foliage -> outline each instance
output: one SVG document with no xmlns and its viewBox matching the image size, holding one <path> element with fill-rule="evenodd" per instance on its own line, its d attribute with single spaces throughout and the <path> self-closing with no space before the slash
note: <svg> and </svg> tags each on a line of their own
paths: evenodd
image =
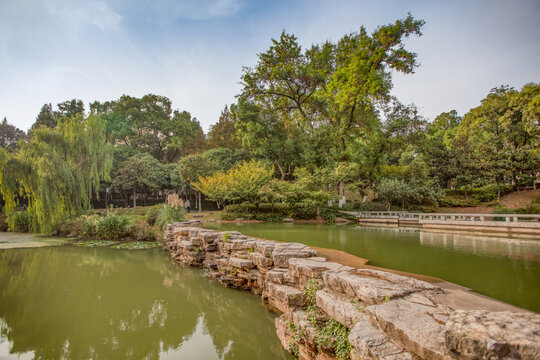
<svg viewBox="0 0 540 360">
<path fill-rule="evenodd" d="M 113 188 L 119 191 L 124 191 L 133 194 L 133 206 L 136 207 L 137 193 L 141 192 L 146 193 L 160 189 L 165 185 L 163 182 L 166 177 L 166 173 L 162 164 L 155 158 L 148 154 L 140 153 L 129 158 L 120 165 L 112 184 Z"/>
<path fill-rule="evenodd" d="M 438 187 L 438 186 L 428 179 L 424 180 L 424 181 L 412 180 L 408 182 L 400 179 L 390 178 L 383 178 L 377 186 L 377 191 L 379 199 L 385 201 L 387 205 L 387 210 L 389 210 L 392 203 L 397 203 L 401 205 L 402 209 L 407 205 L 432 203 L 437 204 L 443 195 L 442 191 Z"/>
<path fill-rule="evenodd" d="M 22 196 L 28 200 L 28 213 L 31 219 L 31 231 L 47 233 L 61 220 L 81 214 L 90 207 L 90 199 L 99 187 L 101 180 L 108 179 L 112 163 L 112 147 L 107 144 L 103 131 L 103 121 L 94 115 L 87 118 L 77 117 L 62 118 L 56 128 L 39 128 L 34 130 L 33 136 L 16 154 L 9 154 L 0 148 L 0 190 L 6 203 L 5 208 L 8 220 L 12 224 L 16 205 Z"/>
<path fill-rule="evenodd" d="M 299 220 L 308 220 L 317 218 L 317 211 L 316 207 L 300 204 L 293 205 L 285 204 L 276 204 L 262 203 L 257 206 L 253 204 L 232 204 L 226 206 L 220 215 L 222 220 L 234 220 L 240 218 L 248 220 L 257 220 L 273 222 L 280 222 L 285 218 L 293 218 Z M 319 216 L 328 221 L 333 222 L 338 215 L 338 209 L 331 207 L 325 206 L 320 208 Z"/>
<path fill-rule="evenodd" d="M 0 124 L 0 147 L 1 147 L 9 151 L 13 151 L 17 149 L 18 143 L 21 140 L 26 138 L 25 132 L 12 125 L 8 123 L 5 117 Z"/>
<path fill-rule="evenodd" d="M 199 122 L 186 111 L 172 111 L 171 102 L 167 97 L 149 94 L 139 98 L 124 95 L 118 100 L 101 103 L 95 102 L 90 105 L 91 114 L 98 114 L 107 120 L 107 134 L 112 143 L 125 144 L 139 151 L 147 152 L 160 161 L 170 162 L 177 160 L 178 156 L 194 153 L 204 149 L 206 145 Z"/>
<path fill-rule="evenodd" d="M 11 227 L 12 230 L 18 232 L 23 232 L 25 233 L 30 231 L 31 229 L 31 219 L 29 215 L 28 211 L 17 211 L 14 216 L 13 221 Z"/>
<path fill-rule="evenodd" d="M 208 135 L 208 144 L 211 149 L 218 148 L 225 148 L 232 151 L 239 149 L 242 144 L 240 136 L 236 130 L 235 123 L 234 112 L 237 106 L 233 104 L 231 107 L 232 111 L 226 106 L 222 111 L 217 123 L 211 126 Z"/>
<path fill-rule="evenodd" d="M 171 223 L 180 222 L 185 221 L 185 211 L 183 207 L 174 208 L 168 204 L 164 204 L 160 210 L 155 222 L 155 227 L 160 230 L 164 230 L 167 225 Z"/>
<path fill-rule="evenodd" d="M 213 175 L 204 177 L 200 176 L 197 182 L 192 183 L 193 187 L 197 190 L 202 192 L 210 199 L 218 202 L 222 204 L 229 203 L 240 203 L 245 201 L 256 204 L 261 202 L 260 189 L 270 181 L 273 170 L 268 166 L 259 161 L 252 161 L 248 162 L 243 162 L 226 171 L 216 171 Z"/>
<path fill-rule="evenodd" d="M 149 208 L 145 213 L 145 218 L 147 222 L 150 226 L 154 226 L 158 217 L 162 211 L 163 208 L 163 204 L 158 204 Z"/>
<path fill-rule="evenodd" d="M 127 216 L 117 215 L 112 215 L 110 214 L 102 218 L 101 218 L 97 224 L 97 235 L 105 239 L 116 239 L 124 237 L 127 235 L 130 227 L 130 220 Z"/>
<path fill-rule="evenodd" d="M 441 206 L 460 207 L 476 206 L 481 203 L 485 203 L 497 200 L 499 194 L 503 195 L 511 192 L 513 187 L 508 185 L 497 188 L 497 184 L 493 184 L 477 188 L 466 188 L 446 190 L 445 195 L 439 201 Z"/>
<path fill-rule="evenodd" d="M 309 279 L 305 287 L 303 293 L 307 306 L 306 314 L 311 325 L 316 329 L 315 340 L 319 348 L 325 346 L 333 350 L 338 359 L 349 359 L 351 349 L 351 345 L 348 339 L 350 330 L 332 318 L 328 318 L 323 321 L 322 322 L 316 314 L 320 311 L 316 303 L 316 293 L 321 287 L 319 283 L 313 279 Z"/>
</svg>

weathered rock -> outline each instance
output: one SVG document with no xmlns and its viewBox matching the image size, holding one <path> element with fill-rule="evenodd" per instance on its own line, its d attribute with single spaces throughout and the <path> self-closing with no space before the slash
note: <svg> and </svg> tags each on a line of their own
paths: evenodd
<svg viewBox="0 0 540 360">
<path fill-rule="evenodd" d="M 269 269 L 273 266 L 273 262 L 271 258 L 266 257 L 262 254 L 258 252 L 253 252 L 248 255 L 248 258 L 252 260 L 259 269 L 265 271 Z"/>
<path fill-rule="evenodd" d="M 229 239 L 223 246 L 224 250 L 229 252 L 242 250 L 246 250 L 251 249 L 253 252 L 256 242 L 256 240 L 245 237 L 241 239 L 237 238 Z"/>
<path fill-rule="evenodd" d="M 352 353 L 352 359 L 373 360 L 413 360 L 412 356 L 400 347 L 391 341 L 391 339 L 376 328 L 370 323 L 369 318 L 366 314 L 362 314 L 361 318 L 352 329 L 349 335 L 349 341 L 354 350 Z"/>
<path fill-rule="evenodd" d="M 362 269 L 362 270 L 344 266 L 336 270 L 323 272 L 323 278 L 325 286 L 333 291 L 336 291 L 345 295 L 350 299 L 363 302 L 366 304 L 379 304 L 391 299 L 404 296 L 409 294 L 427 289 L 437 291 L 438 288 L 429 283 L 392 274 L 392 276 L 381 276 L 382 272 L 378 271 Z"/>
<path fill-rule="evenodd" d="M 507 312 L 469 311 L 457 310 L 450 315 L 445 327 L 445 342 L 450 354 L 457 359 L 540 359 L 540 315 L 532 313 L 513 313 Z"/>
<path fill-rule="evenodd" d="M 285 282 L 284 278 L 285 274 L 290 270 L 287 269 L 273 268 L 273 269 L 267 272 L 266 273 L 266 281 L 271 282 L 279 284 L 284 284 Z"/>
<path fill-rule="evenodd" d="M 277 243 L 272 241 L 262 240 L 257 240 L 255 246 L 255 250 L 265 256 L 271 258 L 275 247 L 276 247 Z"/>
<path fill-rule="evenodd" d="M 288 260 L 292 258 L 305 258 L 315 256 L 317 255 L 316 251 L 303 244 L 295 243 L 279 243 L 274 248 L 272 256 L 275 266 L 283 268 L 288 268 Z"/>
<path fill-rule="evenodd" d="M 313 279 L 322 279 L 322 272 L 329 270 L 336 270 L 344 267 L 340 264 L 332 262 L 328 262 L 320 259 L 325 259 L 316 257 L 315 260 L 311 260 L 314 258 L 293 258 L 289 259 L 289 268 L 291 272 L 291 276 L 296 280 L 299 285 L 304 286 L 308 280 Z"/>
<path fill-rule="evenodd" d="M 304 306 L 305 302 L 304 294 L 300 290 L 290 286 L 272 283 L 267 283 L 266 295 L 268 298 L 269 303 L 279 310 L 285 313 L 286 312 L 290 311 L 292 307 Z"/>
<path fill-rule="evenodd" d="M 246 269 L 252 268 L 255 266 L 252 260 L 246 259 L 237 258 L 231 257 L 228 262 L 229 265 L 238 268 L 248 268 Z"/>
<path fill-rule="evenodd" d="M 353 303 L 345 299 L 320 289 L 316 294 L 316 305 L 332 318 L 336 320 L 349 329 L 353 327 L 355 323 L 359 321 L 362 317 L 362 310 L 361 305 Z"/>
<path fill-rule="evenodd" d="M 411 353 L 423 359 L 447 359 L 444 335 L 444 324 L 435 318 L 443 318 L 447 316 L 449 312 L 447 309 L 439 306 L 429 305 L 430 301 L 426 296 L 420 301 L 421 296 L 417 294 L 411 298 L 406 298 L 396 299 L 380 305 L 373 305 L 365 308 L 365 312 L 369 314 L 386 335 L 390 337 L 397 343 Z"/>
</svg>

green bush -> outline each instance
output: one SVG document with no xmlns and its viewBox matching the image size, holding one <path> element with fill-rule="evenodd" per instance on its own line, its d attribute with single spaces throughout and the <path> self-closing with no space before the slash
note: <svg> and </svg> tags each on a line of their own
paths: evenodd
<svg viewBox="0 0 540 360">
<path fill-rule="evenodd" d="M 286 218 L 291 218 L 303 220 L 317 219 L 317 208 L 310 204 L 299 203 L 293 206 L 286 204 L 261 204 L 258 206 L 251 204 L 235 204 L 227 205 L 221 213 L 221 220 L 234 220 L 240 218 L 247 220 L 253 219 L 272 222 L 279 222 Z M 320 207 L 320 214 L 323 219 L 332 222 L 338 215 L 338 209 L 325 206 Z"/>
<path fill-rule="evenodd" d="M 145 216 L 146 221 L 149 225 L 154 226 L 158 217 L 162 210 L 164 205 L 162 204 L 158 204 L 156 205 L 151 207 L 146 211 Z"/>
<path fill-rule="evenodd" d="M 124 237 L 128 234 L 130 227 L 131 222 L 129 216 L 119 215 L 114 215 L 110 214 L 102 218 L 101 218 L 97 224 L 97 235 L 104 239 L 116 239 Z"/>
<path fill-rule="evenodd" d="M 31 225 L 31 219 L 27 211 L 26 210 L 24 211 L 20 211 L 16 212 L 14 217 L 13 224 L 13 230 L 17 232 L 24 232 L 26 233 L 30 231 Z"/>
<path fill-rule="evenodd" d="M 482 203 L 496 201 L 498 192 L 496 183 L 478 188 L 445 190 L 445 195 L 440 202 L 440 206 L 457 206 L 459 207 L 476 206 Z M 501 196 L 513 191 L 513 186 L 500 186 Z"/>
<path fill-rule="evenodd" d="M 180 222 L 185 221 L 185 209 L 182 207 L 174 208 L 167 204 L 166 205 L 162 205 L 161 209 L 156 219 L 155 223 L 155 227 L 160 230 L 164 230 L 167 225 L 171 223 Z"/>
<path fill-rule="evenodd" d="M 157 241 L 157 235 L 155 231 L 145 222 L 140 221 L 135 223 L 131 226 L 129 234 L 129 238 L 136 241 L 146 241 L 144 242 L 153 241 Z"/>
<path fill-rule="evenodd" d="M 480 203 L 479 201 L 472 197 L 468 197 L 468 198 L 460 196 L 452 195 L 447 195 L 442 197 L 439 201 L 439 205 L 443 207 L 471 207 L 479 205 Z"/>
<path fill-rule="evenodd" d="M 97 215 L 84 215 L 80 217 L 82 221 L 78 235 L 83 238 L 92 237 L 96 236 L 97 232 L 97 227 L 99 220 L 99 216 Z"/>
</svg>

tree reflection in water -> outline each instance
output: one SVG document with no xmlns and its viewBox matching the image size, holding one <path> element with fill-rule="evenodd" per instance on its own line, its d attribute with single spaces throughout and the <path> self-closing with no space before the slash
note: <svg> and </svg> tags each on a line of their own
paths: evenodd
<svg viewBox="0 0 540 360">
<path fill-rule="evenodd" d="M 282 348 L 276 335 L 273 323 L 274 315 L 266 311 L 258 298 L 247 293 L 227 289 L 215 282 L 207 280 L 201 270 L 184 268 L 168 261 L 165 254 L 159 250 L 129 251 L 66 246 L 54 248 L 0 250 L 0 317 L 1 321 L 0 357 L 7 356 L 7 352 L 45 359 L 88 359 L 156 359 L 160 358 L 213 359 L 290 359 L 289 355 Z"/>
</svg>

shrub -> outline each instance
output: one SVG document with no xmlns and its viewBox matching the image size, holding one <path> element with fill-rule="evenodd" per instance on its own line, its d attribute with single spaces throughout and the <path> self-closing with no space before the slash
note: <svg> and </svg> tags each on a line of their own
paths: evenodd
<svg viewBox="0 0 540 360">
<path fill-rule="evenodd" d="M 294 205 L 284 204 L 261 204 L 258 206 L 251 204 L 235 204 L 227 205 L 221 213 L 221 220 L 233 220 L 240 218 L 247 220 L 255 219 L 263 221 L 275 222 L 279 222 L 286 218 L 291 218 L 304 220 L 317 219 L 317 207 L 307 203 L 299 203 Z M 320 216 L 327 221 L 333 222 L 339 213 L 337 208 L 322 206 L 320 209 Z"/>
<path fill-rule="evenodd" d="M 122 215 L 107 215 L 99 220 L 97 224 L 97 233 L 101 238 L 108 239 L 115 239 L 125 237 L 128 233 L 130 226 L 131 221 L 129 217 Z"/>
<path fill-rule="evenodd" d="M 185 211 L 183 207 L 175 208 L 167 204 L 163 205 L 156 219 L 155 227 L 160 230 L 164 230 L 167 225 L 168 224 L 176 222 L 181 222 L 185 220 Z"/>
<path fill-rule="evenodd" d="M 28 211 L 24 210 L 26 211 L 20 211 L 16 212 L 14 217 L 13 224 L 13 230 L 17 232 L 29 232 L 31 227 L 31 219 L 28 213 Z"/>
<path fill-rule="evenodd" d="M 163 204 L 157 204 L 157 205 L 150 207 L 146 212 L 145 217 L 146 221 L 149 225 L 154 226 L 159 215 L 163 207 Z"/>
<path fill-rule="evenodd" d="M 157 237 L 156 232 L 145 222 L 140 221 L 133 224 L 130 229 L 129 234 L 129 238 L 136 241 L 156 241 Z"/>
</svg>

